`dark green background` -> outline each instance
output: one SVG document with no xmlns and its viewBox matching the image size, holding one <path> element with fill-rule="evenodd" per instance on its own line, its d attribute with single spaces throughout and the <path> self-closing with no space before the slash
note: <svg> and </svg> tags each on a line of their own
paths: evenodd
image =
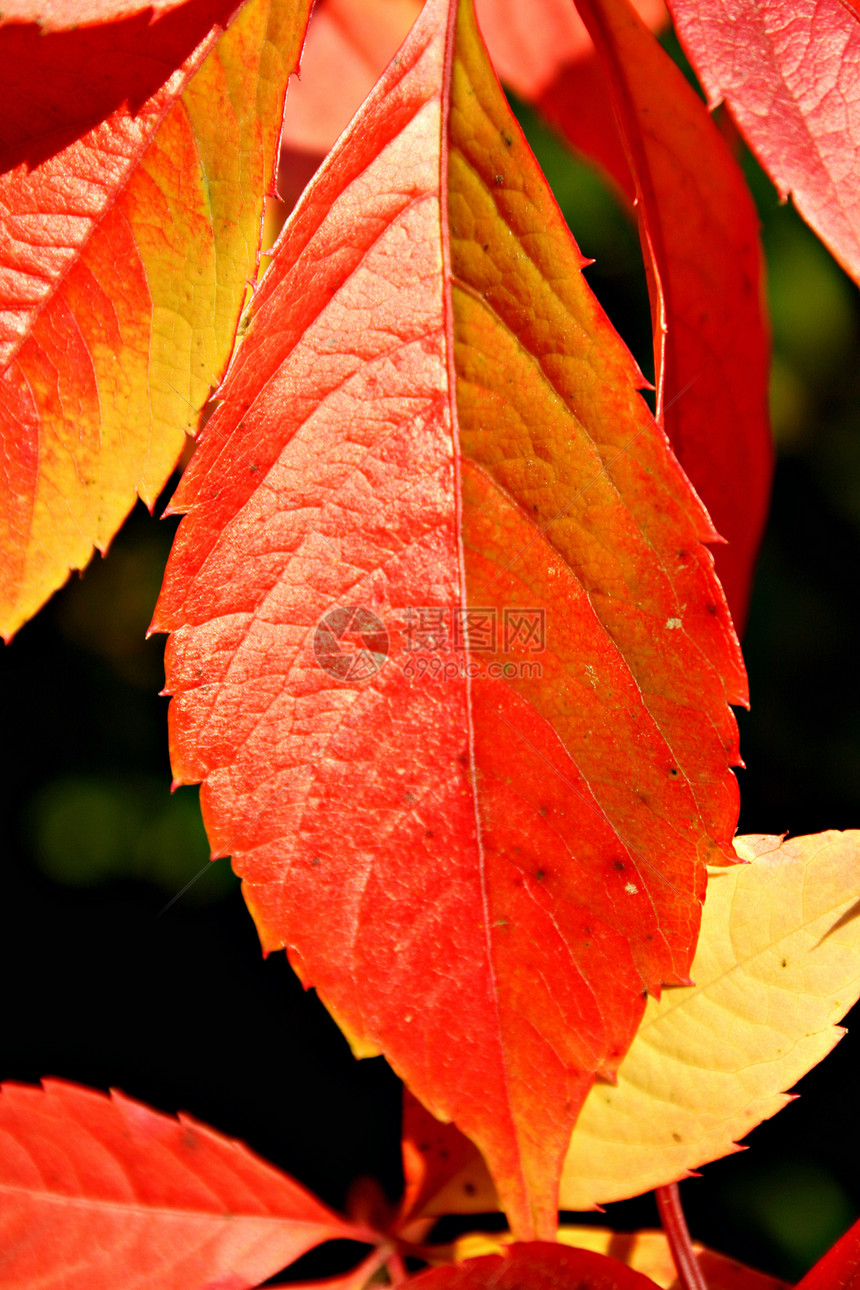
<svg viewBox="0 0 860 1290">
<path fill-rule="evenodd" d="M 226 860 L 213 865 L 166 913 L 161 909 L 206 862 L 207 850 L 193 788 L 170 796 L 161 638 L 144 639 L 176 522 L 152 520 L 139 506 L 109 554 L 71 582 L 0 656 L 6 772 L 0 782 L 5 880 L 1 910 L 3 1003 L 0 1077 L 29 1081 L 53 1074 L 99 1087 L 115 1086 L 164 1110 L 184 1109 L 247 1143 L 338 1205 L 357 1175 L 376 1174 L 393 1197 L 399 1188 L 399 1085 L 381 1060 L 357 1064 L 315 997 L 304 993 L 280 954 L 265 962 Z M 763 548 L 745 647 L 754 707 L 740 716 L 743 754 L 741 831 L 801 833 L 860 825 L 860 681 L 857 668 L 857 572 L 860 553 L 860 353 L 857 291 L 751 162 L 746 162 L 764 223 L 774 318 L 774 410 L 779 452 L 771 520 Z M 852 1032 L 802 1087 L 803 1098 L 751 1135 L 751 1151 L 713 1165 L 681 1188 L 694 1236 L 782 1275 L 795 1277 L 860 1211 L 855 1097 L 859 1042 Z M 524 113 L 526 126 L 582 249 L 596 261 L 587 276 L 645 370 L 651 370 L 648 309 L 635 231 L 605 188 Z M 656 1223 L 654 1204 L 647 1198 L 611 1208 L 603 1220 L 621 1227 Z M 336 1265 L 318 1257 L 311 1268 L 323 1273 Z"/>
</svg>

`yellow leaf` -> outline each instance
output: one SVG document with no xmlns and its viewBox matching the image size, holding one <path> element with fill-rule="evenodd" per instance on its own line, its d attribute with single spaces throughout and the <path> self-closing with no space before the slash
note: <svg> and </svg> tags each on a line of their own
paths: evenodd
<svg viewBox="0 0 860 1290">
<path fill-rule="evenodd" d="M 784 1093 L 831 1050 L 844 1032 L 836 1025 L 860 995 L 860 924 L 855 917 L 860 903 L 860 832 L 832 832 L 784 841 L 759 835 L 736 839 L 736 851 L 750 865 L 710 871 L 700 939 L 692 973 L 695 985 L 664 990 L 661 1001 L 650 1000 L 640 1029 L 620 1069 L 616 1087 L 604 1083 L 593 1087 L 578 1122 L 564 1167 L 560 1208 L 584 1210 L 678 1180 L 705 1163 L 738 1150 L 737 1141 L 792 1100 Z"/>
</svg>

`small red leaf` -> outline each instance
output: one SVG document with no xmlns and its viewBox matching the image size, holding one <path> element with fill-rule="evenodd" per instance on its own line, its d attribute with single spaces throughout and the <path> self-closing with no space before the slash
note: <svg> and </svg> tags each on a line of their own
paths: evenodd
<svg viewBox="0 0 860 1290">
<path fill-rule="evenodd" d="M 577 0 L 608 75 L 637 190 L 643 243 L 649 260 L 659 409 L 674 450 L 728 545 L 715 550 L 716 566 L 737 624 L 744 621 L 757 551 L 768 509 L 773 458 L 767 406 L 769 349 L 763 302 L 763 267 L 756 211 L 741 170 L 699 98 L 627 0 Z"/>
<path fill-rule="evenodd" d="M 498 1201 L 479 1151 L 452 1123 L 444 1124 L 431 1115 L 408 1089 L 404 1088 L 403 1107 L 402 1157 L 405 1187 L 398 1227 L 425 1216 L 441 1216 L 447 1213 L 478 1213 L 498 1210 Z"/>
<path fill-rule="evenodd" d="M 791 193 L 798 210 L 855 280 L 860 281 L 860 65 L 860 20 L 856 3 L 839 0 L 725 0 L 717 6 L 697 0 L 669 0 L 678 33 L 713 105 L 725 99 L 744 135 L 784 197 Z"/>
<path fill-rule="evenodd" d="M 533 1242 L 510 1245 L 502 1254 L 486 1256 L 429 1270 L 412 1279 L 410 1283 L 417 1290 L 575 1290 L 655 1290 L 656 1283 L 646 1276 L 631 1269 L 616 1259 L 594 1252 L 551 1243 Z"/>
<path fill-rule="evenodd" d="M 113 1091 L 112 1096 L 49 1079 L 42 1089 L 6 1083 L 0 1094 L 0 1244 L 3 1285 L 28 1290 L 61 1284 L 64 1290 L 113 1290 L 124 1283 L 161 1290 L 204 1290 L 217 1284 L 227 1290 L 255 1286 L 327 1239 L 368 1239 L 289 1178 L 242 1145 L 185 1116 L 169 1117 Z"/>
</svg>

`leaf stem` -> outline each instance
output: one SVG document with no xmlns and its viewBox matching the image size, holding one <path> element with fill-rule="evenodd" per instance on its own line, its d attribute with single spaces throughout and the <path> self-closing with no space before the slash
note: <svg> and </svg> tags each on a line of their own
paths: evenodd
<svg viewBox="0 0 860 1290">
<path fill-rule="evenodd" d="M 386 1266 L 392 1285 L 398 1285 L 404 1282 L 408 1279 L 409 1274 L 404 1261 L 400 1253 L 396 1251 L 390 1255 L 386 1261 Z"/>
<path fill-rule="evenodd" d="M 693 1249 L 681 1202 L 677 1183 L 654 1189 L 661 1223 L 667 1239 L 681 1284 L 682 1290 L 707 1290 L 707 1286 Z"/>
</svg>

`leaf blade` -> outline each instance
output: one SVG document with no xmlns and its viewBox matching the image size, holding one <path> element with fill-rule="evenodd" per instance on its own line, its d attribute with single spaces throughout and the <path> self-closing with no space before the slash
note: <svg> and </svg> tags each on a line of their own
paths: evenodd
<svg viewBox="0 0 860 1290">
<path fill-rule="evenodd" d="M 860 953 L 856 926 L 850 920 L 860 889 L 860 838 L 857 833 L 830 833 L 786 841 L 765 837 L 737 838 L 738 854 L 752 863 L 712 875 L 693 972 L 698 986 L 679 989 L 648 1005 L 644 1022 L 620 1071 L 617 1089 L 595 1088 L 582 1114 L 566 1162 L 561 1194 L 565 1207 L 582 1209 L 678 1180 L 705 1163 L 738 1150 L 737 1141 L 792 1100 L 785 1091 L 831 1050 L 843 1034 L 837 1023 L 857 996 Z"/>
<path fill-rule="evenodd" d="M 237 1290 L 255 1285 L 327 1239 L 355 1238 L 355 1230 L 288 1177 L 254 1155 L 242 1143 L 226 1138 L 186 1116 L 167 1117 L 117 1092 L 109 1096 L 59 1081 L 44 1081 L 42 1089 L 6 1083 L 0 1095 L 0 1136 L 3 1140 L 0 1219 L 6 1283 L 21 1288 L 62 1282 L 66 1290 L 109 1290 L 120 1276 L 164 1290 L 174 1287 L 203 1288 L 222 1278 Z"/>
<path fill-rule="evenodd" d="M 263 199 L 273 182 L 280 116 L 287 79 L 296 66 L 309 5 L 301 0 L 285 8 L 251 0 L 225 34 L 219 25 L 236 7 L 234 1 L 182 8 L 149 25 L 146 14 L 109 27 L 45 34 L 28 25 L 0 29 L 4 61 L 16 68 L 17 83 L 3 127 L 4 170 L 0 201 L 10 234 L 4 250 L 0 291 L 0 379 L 3 388 L 0 631 L 7 640 L 96 548 L 104 551 L 138 496 L 152 507 L 228 360 L 246 287 L 256 268 Z M 168 75 L 173 56 L 185 60 Z"/>
<path fill-rule="evenodd" d="M 754 5 L 736 0 L 716 13 L 689 0 L 669 0 L 679 35 L 713 105 L 725 100 L 748 142 L 784 197 L 791 193 L 798 210 L 856 282 L 860 277 L 860 221 L 854 196 L 860 182 L 857 158 L 860 139 L 860 101 L 857 72 L 860 55 L 860 23 L 855 5 L 837 0 L 807 0 L 795 5 L 776 0 Z"/>
<path fill-rule="evenodd" d="M 299 204 L 252 307 L 245 339 L 173 506 L 184 513 L 152 629 L 173 632 L 167 654 L 173 766 L 178 781 L 197 781 L 214 851 L 232 854 L 266 951 L 286 946 L 295 969 L 320 995 L 361 1055 L 381 1051 L 428 1106 L 481 1143 L 518 1231 L 555 1231 L 557 1171 L 582 1099 L 598 1070 L 612 1072 L 634 1033 L 646 989 L 686 976 L 697 928 L 706 854 L 727 859 L 737 791 L 728 767 L 737 743 L 726 699 L 743 692 L 743 671 L 703 540 L 712 529 L 635 390 L 638 372 L 580 279 L 581 261 L 488 67 L 470 10 L 434 0 Z M 527 641 L 470 655 L 481 668 L 421 676 L 410 670 L 410 612 L 481 606 L 483 614 L 538 604 L 549 622 L 542 677 L 516 668 L 531 660 Z M 322 631 L 328 660 L 345 630 L 369 612 L 378 620 L 371 666 L 360 679 L 321 664 L 313 646 Z M 655 671 L 651 625 L 676 667 Z M 582 835 L 581 855 L 564 838 Z M 539 1097 L 533 1071 L 546 1073 Z"/>
</svg>

